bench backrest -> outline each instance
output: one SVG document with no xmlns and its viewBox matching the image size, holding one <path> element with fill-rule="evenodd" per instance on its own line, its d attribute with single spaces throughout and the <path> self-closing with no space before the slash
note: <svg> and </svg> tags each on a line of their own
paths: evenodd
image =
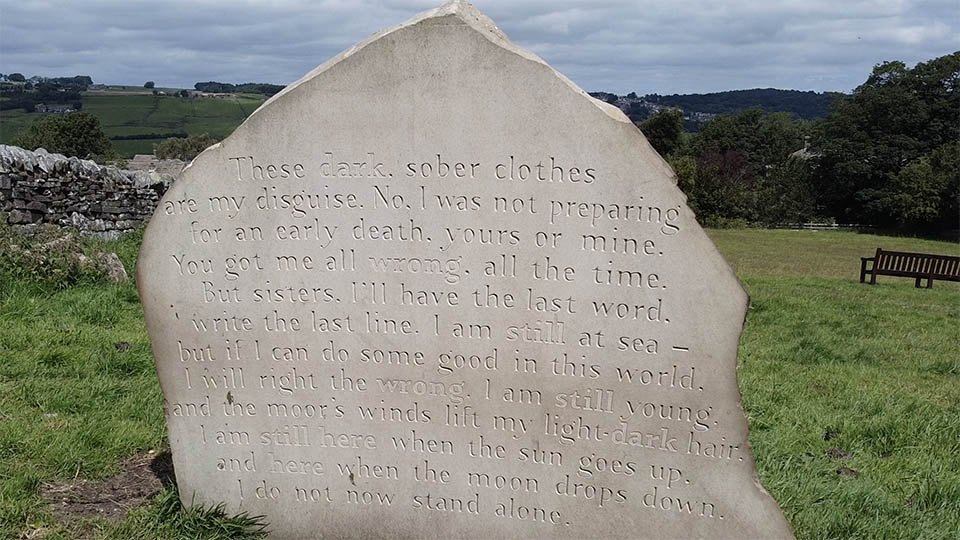
<svg viewBox="0 0 960 540">
<path fill-rule="evenodd" d="M 916 276 L 931 277 L 935 279 L 960 280 L 960 257 L 944 255 L 904 252 L 887 251 L 878 248 L 875 257 L 875 271 L 887 275 L 912 277 Z"/>
</svg>

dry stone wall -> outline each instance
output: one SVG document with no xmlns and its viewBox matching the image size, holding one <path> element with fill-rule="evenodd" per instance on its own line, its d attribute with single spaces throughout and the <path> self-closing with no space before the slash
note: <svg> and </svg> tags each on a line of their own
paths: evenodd
<svg viewBox="0 0 960 540">
<path fill-rule="evenodd" d="M 50 153 L 43 149 L 32 151 L 13 146 L 0 145 L 0 208 L 6 215 L 7 222 L 28 230 L 45 223 L 78 228 L 81 232 L 107 237 L 114 237 L 137 228 L 153 214 L 159 199 L 167 188 L 173 177 L 152 174 L 148 171 L 125 171 L 112 167 L 99 165 L 91 161 Z"/>
</svg>

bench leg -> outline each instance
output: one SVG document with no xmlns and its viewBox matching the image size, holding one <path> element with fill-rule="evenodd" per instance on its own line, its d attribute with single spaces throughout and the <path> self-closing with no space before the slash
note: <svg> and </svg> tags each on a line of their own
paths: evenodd
<svg viewBox="0 0 960 540">
<path fill-rule="evenodd" d="M 917 277 L 915 283 L 915 288 L 921 288 L 921 282 L 922 278 L 921 277 Z"/>
<path fill-rule="evenodd" d="M 930 277 L 928 278 L 927 279 L 927 289 L 932 289 L 932 285 L 933 279 L 934 278 Z"/>
<path fill-rule="evenodd" d="M 871 277 L 870 282 L 871 285 L 875 285 L 877 276 L 876 272 L 875 271 L 871 273 Z"/>
</svg>

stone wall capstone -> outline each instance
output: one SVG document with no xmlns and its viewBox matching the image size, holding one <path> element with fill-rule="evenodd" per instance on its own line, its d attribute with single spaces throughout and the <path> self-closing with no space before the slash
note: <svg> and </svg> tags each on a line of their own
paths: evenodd
<svg viewBox="0 0 960 540">
<path fill-rule="evenodd" d="M 111 166 L 101 166 L 92 161 L 50 153 L 43 149 L 31 151 L 14 146 L 0 145 L 0 211 L 5 212 L 8 223 L 28 231 L 44 223 L 74 227 L 82 233 L 111 238 L 135 229 L 150 218 L 160 198 L 172 181 L 172 177 L 159 175 L 144 171 L 124 171 Z"/>
</svg>

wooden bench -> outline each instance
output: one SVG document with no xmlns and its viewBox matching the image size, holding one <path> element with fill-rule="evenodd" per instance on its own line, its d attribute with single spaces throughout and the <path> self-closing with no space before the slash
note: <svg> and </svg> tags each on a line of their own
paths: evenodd
<svg viewBox="0 0 960 540">
<path fill-rule="evenodd" d="M 952 281 L 960 281 L 960 257 L 944 255 L 905 252 L 887 251 L 878 248 L 874 257 L 861 257 L 861 265 L 860 282 L 864 284 L 866 275 L 870 274 L 870 285 L 875 284 L 878 275 L 882 275 L 902 277 L 911 277 L 916 279 L 915 287 L 919 288 L 923 279 L 927 280 L 926 288 L 932 288 L 933 279 Z M 871 268 L 866 268 L 869 262 L 873 263 Z"/>
</svg>

